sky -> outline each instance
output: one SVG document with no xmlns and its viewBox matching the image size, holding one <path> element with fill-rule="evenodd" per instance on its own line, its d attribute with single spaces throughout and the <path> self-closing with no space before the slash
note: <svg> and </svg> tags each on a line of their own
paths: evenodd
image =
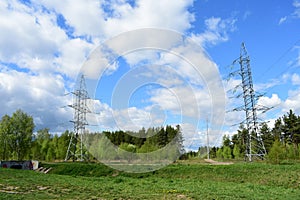
<svg viewBox="0 0 300 200">
<path fill-rule="evenodd" d="M 231 125 L 238 124 L 244 120 L 244 112 L 226 112 L 242 105 L 242 99 L 231 98 L 241 92 L 232 93 L 233 89 L 242 82 L 239 76 L 229 77 L 230 73 L 239 69 L 238 65 L 231 64 L 239 57 L 242 42 L 245 43 L 250 60 L 255 92 L 265 95 L 256 101 L 260 105 L 274 108 L 267 113 L 259 114 L 259 118 L 271 126 L 275 119 L 285 114 L 289 109 L 293 109 L 296 114 L 300 115 L 300 27 L 300 0 L 231 0 L 227 1 L 199 0 L 162 0 L 158 1 L 148 0 L 114 0 L 110 1 L 96 0 L 1 0 L 0 6 L 0 116 L 10 115 L 19 108 L 33 117 L 37 130 L 48 127 L 52 133 L 59 133 L 72 128 L 73 110 L 67 106 L 73 103 L 73 97 L 69 94 L 78 87 L 78 77 L 83 73 L 86 79 L 86 85 L 90 98 L 88 102 L 91 113 L 87 116 L 90 131 L 116 130 L 138 130 L 142 127 L 173 125 L 180 124 L 184 135 L 186 149 L 194 150 L 206 144 L 206 132 L 208 124 L 210 145 L 219 145 L 224 134 L 234 135 L 238 127 Z"/>
</svg>

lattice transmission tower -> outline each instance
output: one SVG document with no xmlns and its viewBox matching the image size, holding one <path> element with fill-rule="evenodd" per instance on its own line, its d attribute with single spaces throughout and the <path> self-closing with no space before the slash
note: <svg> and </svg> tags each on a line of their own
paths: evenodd
<svg viewBox="0 0 300 200">
<path fill-rule="evenodd" d="M 71 135 L 71 136 L 66 154 L 65 161 L 72 159 L 73 161 L 80 160 L 78 161 L 83 161 L 87 159 L 84 148 L 83 141 L 83 137 L 86 132 L 86 128 L 85 128 L 88 124 L 86 117 L 87 113 L 91 113 L 87 105 L 87 99 L 89 99 L 88 93 L 86 87 L 84 75 L 81 75 L 78 88 L 73 92 L 72 91 L 73 97 L 73 104 L 69 105 L 74 111 L 74 116 L 72 121 L 71 121 L 74 125 L 74 131 Z"/>
<path fill-rule="evenodd" d="M 245 121 L 248 132 L 246 140 L 246 150 L 245 155 L 251 163 L 254 157 L 259 157 L 257 158 L 263 159 L 266 154 L 266 150 L 261 136 L 260 130 L 258 126 L 259 124 L 257 115 L 257 111 L 265 112 L 270 109 L 263 106 L 257 105 L 257 101 L 258 97 L 255 92 L 253 88 L 253 84 L 251 68 L 250 63 L 250 58 L 248 54 L 244 43 L 242 43 L 240 53 L 240 57 L 233 62 L 234 64 L 238 62 L 240 66 L 239 70 L 230 75 L 237 74 L 241 76 L 242 82 L 240 86 L 242 87 L 242 93 L 236 97 L 243 97 L 244 102 L 244 106 L 240 108 L 234 109 L 234 111 L 241 111 L 241 110 L 245 111 L 246 117 Z"/>
</svg>

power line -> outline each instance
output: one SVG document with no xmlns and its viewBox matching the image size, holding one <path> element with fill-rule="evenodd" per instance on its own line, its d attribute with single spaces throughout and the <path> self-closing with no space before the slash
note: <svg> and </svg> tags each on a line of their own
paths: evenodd
<svg viewBox="0 0 300 200">
<path fill-rule="evenodd" d="M 273 69 L 274 66 L 280 61 L 294 48 L 296 44 L 300 42 L 300 39 L 298 40 L 294 43 L 280 56 L 265 70 L 260 76 L 257 80 L 259 80 L 263 77 L 272 69 Z M 289 65 L 288 69 L 284 70 L 287 71 L 290 67 Z M 284 72 L 279 73 L 281 74 Z M 277 74 L 276 78 L 278 76 Z"/>
</svg>

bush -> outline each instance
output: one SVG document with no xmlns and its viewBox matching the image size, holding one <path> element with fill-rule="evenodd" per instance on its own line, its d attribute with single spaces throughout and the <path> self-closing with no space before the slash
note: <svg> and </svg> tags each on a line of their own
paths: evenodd
<svg viewBox="0 0 300 200">
<path fill-rule="evenodd" d="M 218 149 L 216 154 L 217 158 L 222 159 L 223 157 L 223 155 L 222 148 L 220 148 Z"/>
<path fill-rule="evenodd" d="M 234 146 L 233 153 L 235 159 L 238 159 L 242 157 L 242 155 L 240 151 L 241 151 L 239 147 L 237 147 L 239 146 L 235 144 Z"/>
<path fill-rule="evenodd" d="M 226 159 L 232 159 L 232 151 L 230 147 L 229 146 L 225 146 L 223 150 L 223 157 Z"/>
<path fill-rule="evenodd" d="M 273 144 L 268 155 L 267 156 L 268 161 L 271 163 L 275 164 L 279 164 L 282 160 L 286 159 L 286 150 L 277 139 Z"/>
</svg>

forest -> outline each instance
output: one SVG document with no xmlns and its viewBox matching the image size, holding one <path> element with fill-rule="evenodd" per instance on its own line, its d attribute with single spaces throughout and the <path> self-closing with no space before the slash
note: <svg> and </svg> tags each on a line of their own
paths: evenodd
<svg viewBox="0 0 300 200">
<path fill-rule="evenodd" d="M 55 134 L 51 134 L 49 129 L 45 128 L 34 132 L 35 124 L 34 126 L 33 118 L 21 110 L 17 110 L 12 116 L 5 115 L 1 118 L 0 125 L 0 160 L 18 160 L 31 159 L 44 161 L 65 160 L 71 136 L 75 134 L 68 130 L 67 130 L 59 135 Z M 143 153 L 152 152 L 162 148 L 171 143 L 175 148 L 175 154 L 181 155 L 184 152 L 183 139 L 180 126 L 173 127 L 168 125 L 165 127 L 154 127 L 146 129 L 142 128 L 139 132 L 117 130 L 119 131 L 104 131 L 100 133 L 86 133 L 84 139 L 84 144 L 87 148 L 84 153 L 87 160 L 93 160 L 102 158 L 100 154 L 105 154 L 105 158 L 109 155 L 109 159 L 118 159 L 118 153 L 114 153 L 117 151 L 123 150 L 134 153 Z M 112 143 L 114 147 L 110 149 L 107 144 L 107 139 Z M 80 145 L 78 141 L 78 150 Z M 172 152 L 174 149 L 170 149 Z"/>
<path fill-rule="evenodd" d="M 31 116 L 21 110 L 17 110 L 11 116 L 5 115 L 1 118 L 0 125 L 0 160 L 17 160 L 32 159 L 50 161 L 65 159 L 70 139 L 74 133 L 68 130 L 59 135 L 55 134 L 51 134 L 49 129 L 45 128 L 34 132 L 35 127 L 33 119 Z M 170 143 L 176 143 L 176 152 L 181 154 L 181 159 L 187 159 L 193 157 L 201 157 L 206 156 L 206 147 L 199 147 L 198 152 L 184 152 L 183 137 L 180 126 L 173 127 L 169 125 L 165 127 L 153 127 L 147 129 L 143 128 L 137 132 L 120 130 L 116 131 L 104 131 L 100 133 L 88 133 L 86 145 L 90 146 L 89 151 L 85 152 L 87 157 L 91 160 L 101 157 L 98 151 L 95 158 L 96 150 L 100 144 L 105 147 L 104 135 L 116 148 L 114 149 L 103 149 L 100 151 L 106 151 L 107 156 L 109 153 L 111 159 L 118 159 L 118 155 L 113 152 L 117 149 L 135 153 L 143 153 L 152 152 L 162 148 Z M 274 163 L 279 163 L 286 160 L 300 160 L 300 118 L 292 110 L 275 120 L 274 128 L 270 128 L 267 123 L 260 124 L 260 132 L 267 154 L 266 159 Z M 237 133 L 231 136 L 224 135 L 222 145 L 218 147 L 210 147 L 210 157 L 220 159 L 230 159 L 241 160 L 245 159 L 246 143 L 248 132 L 244 126 L 240 125 Z"/>
</svg>

